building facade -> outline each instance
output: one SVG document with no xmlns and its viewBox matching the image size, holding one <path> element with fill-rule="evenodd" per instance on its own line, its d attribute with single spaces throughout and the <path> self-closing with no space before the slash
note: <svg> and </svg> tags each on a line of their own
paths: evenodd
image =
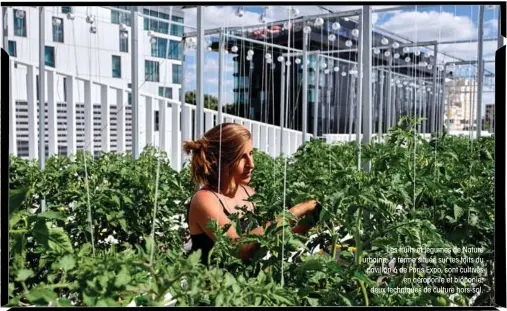
<svg viewBox="0 0 507 311">
<path fill-rule="evenodd" d="M 287 103 L 286 127 L 301 131 L 303 122 L 307 124 L 308 132 L 312 133 L 314 125 L 314 114 L 317 113 L 317 135 L 328 133 L 346 133 L 355 131 L 354 119 L 357 107 L 358 68 L 349 61 L 357 62 L 358 56 L 357 51 L 348 51 L 357 47 L 359 37 L 357 33 L 357 21 L 345 18 L 332 17 L 325 20 L 321 27 L 298 21 L 293 22 L 289 37 L 288 24 L 282 22 L 255 28 L 232 32 L 236 35 L 287 47 L 303 50 L 303 26 L 311 25 L 312 31 L 309 35 L 308 95 L 308 120 L 302 120 L 302 91 L 303 69 L 302 56 L 287 58 L 285 50 L 265 46 L 259 43 L 244 42 L 240 40 L 227 40 L 227 50 L 237 49 L 234 70 L 234 104 L 238 115 L 280 126 L 280 102 L 283 98 Z M 430 82 L 433 72 L 429 66 L 415 66 L 423 62 L 432 63 L 432 58 L 422 53 L 416 55 L 411 51 L 406 51 L 401 48 L 389 48 L 395 41 L 392 37 L 374 32 L 373 37 L 373 46 L 383 46 L 382 39 L 388 38 L 389 49 L 372 53 L 372 64 L 378 68 L 374 70 L 373 103 L 373 131 L 377 131 L 381 123 L 385 126 L 387 117 L 387 67 L 391 61 L 396 68 L 392 70 L 391 99 L 392 109 L 396 116 L 412 114 L 414 102 L 418 102 L 417 106 L 419 116 L 430 111 L 428 104 L 422 102 L 418 96 L 406 87 L 412 76 Z M 289 72 L 289 78 L 282 81 L 282 66 L 285 66 L 285 72 Z M 319 57 L 319 63 L 315 52 L 319 51 L 334 58 Z M 397 82 L 403 87 L 399 88 L 393 87 Z M 336 23 L 340 25 L 339 29 L 332 28 Z M 327 53 L 334 50 L 342 50 L 341 52 Z M 218 42 L 212 47 L 218 50 Z M 440 78 L 436 84 L 442 83 Z M 278 60 L 283 56 L 283 62 Z M 427 83 L 424 89 L 431 84 Z"/>
<path fill-rule="evenodd" d="M 45 68 L 58 72 L 56 86 L 59 154 L 66 154 L 66 106 L 68 86 L 65 75 L 70 75 L 112 87 L 125 90 L 126 110 L 126 148 L 131 149 L 131 134 L 132 116 L 130 104 L 131 80 L 131 33 L 132 22 L 130 13 L 115 11 L 106 7 L 64 6 L 44 7 L 45 21 Z M 170 20 L 182 23 L 184 14 L 180 7 L 156 6 L 137 7 L 140 13 L 156 17 L 157 20 L 141 17 L 138 22 L 139 66 L 139 91 L 178 100 L 183 76 L 182 68 L 183 50 L 183 26 L 169 24 Z M 29 84 L 28 67 L 37 68 L 39 61 L 39 7 L 3 7 L 2 21 L 7 24 L 7 33 L 2 28 L 2 37 L 8 45 L 4 47 L 12 58 L 29 66 L 15 64 L 13 78 L 17 84 L 13 95 L 16 100 L 17 138 L 18 156 L 28 156 L 28 89 Z M 76 105 L 76 123 L 77 149 L 84 148 L 84 84 L 78 79 L 73 89 Z M 115 151 L 117 147 L 116 137 L 117 125 L 114 120 L 116 106 L 111 106 L 111 115 L 108 123 L 101 119 L 100 108 L 101 92 L 98 88 L 92 93 L 94 106 L 94 131 L 99 132 L 106 122 L 111 128 L 111 150 Z M 108 92 L 109 102 L 118 102 L 115 92 Z M 158 111 L 155 111 L 154 131 L 158 131 Z M 35 82 L 38 86 L 38 69 L 35 69 Z M 124 6 L 119 8 L 130 12 L 131 7 Z M 46 89 L 44 99 L 47 103 L 49 93 Z M 100 140 L 94 140 L 96 147 L 100 147 Z M 140 121 L 145 117 L 140 115 Z M 39 96 L 37 87 L 37 101 Z"/>
<path fill-rule="evenodd" d="M 445 89 L 445 120 L 448 121 L 449 126 L 449 130 L 460 131 L 469 129 L 470 127 L 475 128 L 477 124 L 476 111 L 477 84 L 474 79 L 457 78 L 456 79 L 446 82 Z M 450 106 L 450 113 L 448 109 Z"/>
</svg>

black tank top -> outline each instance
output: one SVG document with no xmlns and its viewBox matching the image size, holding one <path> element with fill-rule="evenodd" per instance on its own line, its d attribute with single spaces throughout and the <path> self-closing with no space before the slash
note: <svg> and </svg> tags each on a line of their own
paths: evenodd
<svg viewBox="0 0 507 311">
<path fill-rule="evenodd" d="M 201 249 L 201 263 L 207 266 L 208 264 L 208 257 L 210 250 L 214 247 L 214 242 L 205 232 L 198 234 L 190 234 L 192 244 L 191 249 L 189 254 L 190 254 L 199 249 Z M 210 190 L 206 189 L 200 189 L 205 190 L 212 192 L 217 198 L 222 206 L 223 210 L 227 217 L 230 215 L 222 201 L 216 193 Z M 187 206 L 186 219 L 187 223 L 189 223 L 189 219 L 188 217 L 190 206 L 192 200 L 191 199 Z M 241 230 L 244 231 L 246 227 L 246 223 L 241 221 Z M 249 198 L 250 197 L 249 193 L 243 185 L 241 185 L 245 191 Z"/>
</svg>

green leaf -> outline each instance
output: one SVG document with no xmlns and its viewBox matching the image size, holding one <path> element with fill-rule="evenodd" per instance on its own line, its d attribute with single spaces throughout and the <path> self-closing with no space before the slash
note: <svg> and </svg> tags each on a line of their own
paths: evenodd
<svg viewBox="0 0 507 311">
<path fill-rule="evenodd" d="M 200 261 L 201 255 L 201 250 L 199 249 L 188 256 L 188 261 L 192 267 L 193 266 L 197 265 Z"/>
<path fill-rule="evenodd" d="M 65 221 L 66 219 L 66 217 L 62 214 L 58 212 L 51 211 L 47 211 L 39 214 L 37 214 L 38 218 L 54 220 L 60 220 Z"/>
<path fill-rule="evenodd" d="M 61 268 L 65 271 L 68 271 L 74 268 L 75 266 L 75 261 L 73 257 L 69 255 L 63 256 L 61 260 L 60 258 L 59 264 L 60 268 Z"/>
<path fill-rule="evenodd" d="M 352 304 L 349 298 L 345 296 L 342 294 L 338 294 L 341 299 L 344 303 L 344 304 L 348 306 L 352 306 Z"/>
<path fill-rule="evenodd" d="M 314 307 L 319 306 L 319 299 L 317 298 L 305 297 L 308 302 L 310 305 L 310 306 Z"/>
<path fill-rule="evenodd" d="M 15 263 L 20 267 L 24 265 L 26 258 L 26 238 L 24 233 L 14 234 L 10 234 L 12 240 L 14 240 L 14 242 L 11 249 L 11 255 L 14 259 Z"/>
<path fill-rule="evenodd" d="M 120 272 L 116 277 L 115 282 L 115 287 L 121 287 L 127 285 L 131 281 L 131 277 L 129 272 L 127 266 L 123 265 Z"/>
<path fill-rule="evenodd" d="M 58 298 L 57 302 L 57 306 L 60 307 L 71 307 L 73 306 L 70 300 L 66 298 Z"/>
<path fill-rule="evenodd" d="M 368 285 L 373 286 L 377 283 L 371 280 L 363 273 L 359 271 L 355 271 L 353 278 L 355 278 L 363 282 Z"/>
<path fill-rule="evenodd" d="M 42 221 L 38 221 L 35 225 L 33 229 L 33 233 L 34 237 L 38 243 L 42 244 L 46 249 L 54 251 L 58 253 L 73 253 L 73 249 L 69 238 L 66 232 L 61 227 L 51 228 L 51 223 L 46 223 Z"/>
<path fill-rule="evenodd" d="M 35 305 L 46 305 L 53 301 L 57 300 L 57 295 L 52 291 L 48 289 L 40 288 L 36 288 L 31 290 L 27 296 L 28 300 Z"/>
<path fill-rule="evenodd" d="M 459 220 L 464 213 L 464 210 L 462 208 L 455 204 L 453 209 L 454 213 L 454 218 L 457 222 Z"/>
<path fill-rule="evenodd" d="M 221 291 L 217 296 L 215 300 L 215 306 L 222 306 L 224 302 L 224 295 Z"/>
<path fill-rule="evenodd" d="M 26 198 L 26 195 L 28 191 L 28 187 L 24 187 L 16 189 L 12 190 L 9 190 L 9 218 L 11 218 L 11 216 L 19 211 L 21 206 L 23 202 Z"/>
<path fill-rule="evenodd" d="M 18 272 L 16 277 L 15 280 L 21 282 L 25 281 L 29 278 L 34 276 L 34 274 L 32 270 L 30 269 L 20 269 Z"/>
</svg>

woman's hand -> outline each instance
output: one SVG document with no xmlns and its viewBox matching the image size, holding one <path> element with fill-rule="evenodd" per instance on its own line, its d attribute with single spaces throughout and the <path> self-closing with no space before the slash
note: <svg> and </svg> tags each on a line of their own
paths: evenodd
<svg viewBox="0 0 507 311">
<path fill-rule="evenodd" d="M 305 215 L 314 211 L 317 205 L 317 201 L 315 200 L 310 200 L 298 204 L 292 207 L 289 211 L 297 218 L 299 218 Z"/>
</svg>

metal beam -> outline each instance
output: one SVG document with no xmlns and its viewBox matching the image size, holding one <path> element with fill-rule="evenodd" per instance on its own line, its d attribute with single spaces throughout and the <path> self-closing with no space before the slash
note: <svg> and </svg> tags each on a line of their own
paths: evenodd
<svg viewBox="0 0 507 311">
<path fill-rule="evenodd" d="M 281 68 L 280 81 L 280 150 L 280 155 L 283 151 L 283 130 L 285 126 L 285 93 L 285 84 L 287 77 L 285 76 L 289 76 L 289 75 L 288 71 L 286 74 L 286 66 L 288 68 L 285 63 L 285 61 L 280 63 Z M 288 89 L 288 84 L 287 87 Z"/>
<path fill-rule="evenodd" d="M 223 119 L 222 113 L 223 107 L 223 78 L 225 50 L 224 30 L 222 29 L 219 36 L 219 64 L 218 91 L 218 115 L 217 124 L 221 124 Z"/>
<path fill-rule="evenodd" d="M 131 80 L 132 84 L 132 155 L 134 160 L 138 159 L 140 155 L 139 132 L 139 52 L 138 29 L 138 19 L 139 13 L 137 10 L 137 6 L 132 6 L 131 13 L 131 20 L 132 24 L 131 31 L 132 36 L 131 43 L 132 54 L 131 63 L 131 70 L 132 76 Z"/>
<path fill-rule="evenodd" d="M 502 11 L 500 8 L 498 11 L 497 22 L 498 20 L 497 31 L 497 49 L 499 49 L 504 46 L 504 38 L 501 33 L 502 25 Z M 500 7 L 501 9 L 501 6 Z"/>
<path fill-rule="evenodd" d="M 436 131 L 436 117 L 437 93 L 436 85 L 437 79 L 437 57 L 433 57 L 433 73 L 432 71 L 433 78 L 432 86 L 433 96 L 433 100 L 431 112 L 431 119 L 432 117 L 431 123 L 431 127 L 432 125 L 431 131 L 432 133 Z M 438 55 L 438 45 L 434 45 L 434 55 Z"/>
<path fill-rule="evenodd" d="M 307 98 L 308 92 L 308 54 L 307 50 L 308 48 L 309 34 L 304 34 L 303 43 L 303 83 L 302 106 L 303 104 L 302 111 L 302 127 L 303 143 L 307 141 L 307 134 L 306 136 L 308 130 L 307 126 L 308 122 L 308 96 Z"/>
<path fill-rule="evenodd" d="M 230 34 L 223 34 L 227 37 L 230 38 L 258 44 L 270 47 L 276 48 L 293 52 L 301 52 L 301 50 L 293 48 L 291 48 L 287 46 L 279 45 L 266 42 L 243 37 Z"/>
<path fill-rule="evenodd" d="M 386 133 L 388 132 L 391 126 L 391 122 L 392 120 L 391 116 L 392 104 L 392 88 L 391 84 L 392 76 L 392 72 L 391 68 L 392 64 L 392 57 L 390 57 L 389 60 L 389 68 L 387 72 L 387 86 L 386 115 Z"/>
<path fill-rule="evenodd" d="M 196 96 L 195 127 L 195 139 L 200 139 L 204 133 L 203 129 L 204 111 L 204 70 L 203 72 L 205 50 L 206 48 L 204 40 L 204 6 L 197 6 L 197 25 L 198 31 L 197 40 L 196 63 L 197 70 L 196 85 Z"/>
<path fill-rule="evenodd" d="M 39 10 L 39 162 L 40 170 L 43 171 L 45 167 L 45 97 L 46 99 L 45 90 L 45 7 L 40 5 Z M 45 212 L 45 198 L 41 198 L 41 212 Z M 28 18 L 26 13 L 24 19 Z"/>
<path fill-rule="evenodd" d="M 317 138 L 318 130 L 318 117 L 319 107 L 320 75 L 320 54 L 319 52 L 316 56 L 316 63 L 315 70 L 316 70 L 314 83 L 315 87 L 315 92 L 314 107 L 313 112 L 314 110 L 313 132 L 313 136 Z"/>
<path fill-rule="evenodd" d="M 361 60 L 360 73 L 362 77 L 360 80 L 361 100 L 359 103 L 359 107 L 363 106 L 362 116 L 363 120 L 359 122 L 360 126 L 362 122 L 363 143 L 369 145 L 372 131 L 372 85 L 371 81 L 372 69 L 372 15 L 371 6 L 365 5 L 363 9 L 361 17 L 361 37 L 362 41 L 360 46 L 361 50 L 360 54 Z M 367 161 L 363 167 L 366 172 L 370 172 L 371 168 L 371 161 Z M 359 152 L 358 167 L 360 164 L 360 156 L 361 152 Z"/>
<path fill-rule="evenodd" d="M 293 23 L 305 22 L 310 20 L 314 20 L 319 17 L 326 18 L 345 17 L 356 16 L 360 14 L 361 10 L 350 10 L 346 11 L 333 13 L 310 15 L 301 17 L 290 20 Z M 255 24 L 257 25 L 243 26 L 229 27 L 228 30 L 231 31 L 243 30 L 246 28 L 250 29 L 261 28 L 265 28 L 267 24 Z M 205 30 L 205 34 L 208 35 L 218 34 L 220 29 L 221 28 L 213 28 L 211 29 Z M 195 32 L 189 32 L 184 34 L 184 37 L 194 37 L 198 34 Z M 280 20 L 272 22 L 271 24 L 281 24 L 288 21 L 290 19 L 283 19 L 285 20 Z"/>
<path fill-rule="evenodd" d="M 434 5 L 407 5 L 405 6 L 398 6 L 386 8 L 375 9 L 371 10 L 375 13 L 379 13 L 396 11 L 408 9 L 412 8 L 417 7 L 418 9 L 431 6 L 436 6 Z"/>
<path fill-rule="evenodd" d="M 3 39 L 2 37 L 3 46 L 2 46 L 7 52 L 8 50 L 8 24 L 9 26 L 8 20 L 7 7 L 2 7 L 2 20 L 3 26 L 2 24 L 3 34 Z"/>
<path fill-rule="evenodd" d="M 477 121 L 476 138 L 479 138 L 481 136 L 482 124 L 482 98 L 484 74 L 483 49 L 484 24 L 484 5 L 480 5 L 479 8 L 478 35 L 479 39 L 478 46 L 478 75 L 477 80 L 478 78 L 477 105 Z"/>
</svg>

